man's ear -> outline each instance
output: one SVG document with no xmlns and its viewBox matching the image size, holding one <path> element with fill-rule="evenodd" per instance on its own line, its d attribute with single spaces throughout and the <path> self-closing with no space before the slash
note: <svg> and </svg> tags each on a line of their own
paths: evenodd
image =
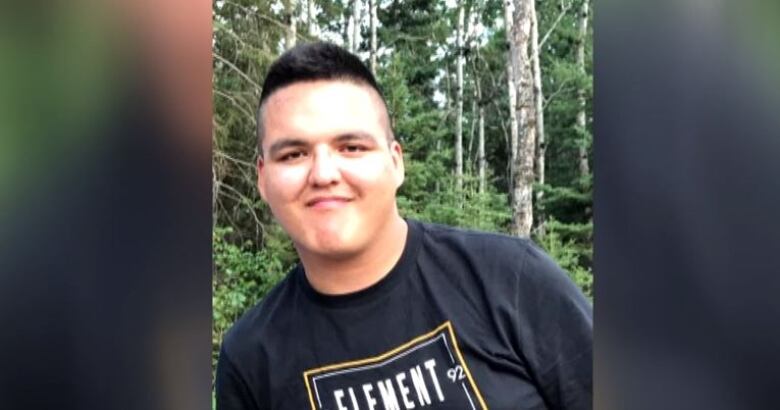
<svg viewBox="0 0 780 410">
<path fill-rule="evenodd" d="M 257 176 L 257 187 L 259 192 L 262 199 L 267 202 L 265 194 L 265 182 L 264 165 L 264 161 L 262 156 L 258 156 L 256 164 Z"/>
<path fill-rule="evenodd" d="M 405 170 L 403 156 L 403 150 L 400 144 L 395 140 L 393 140 L 390 145 L 390 151 L 393 162 L 394 168 L 394 172 L 396 179 L 396 189 L 400 188 L 404 180 L 405 176 Z"/>
</svg>

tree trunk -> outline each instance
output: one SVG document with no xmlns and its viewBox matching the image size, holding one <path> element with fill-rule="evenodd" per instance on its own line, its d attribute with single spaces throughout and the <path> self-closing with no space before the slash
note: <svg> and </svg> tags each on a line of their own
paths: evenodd
<svg viewBox="0 0 780 410">
<path fill-rule="evenodd" d="M 354 28 L 354 3 L 358 0 L 351 0 L 348 7 L 344 11 L 346 17 L 345 33 L 346 43 L 348 51 L 354 52 Z"/>
<path fill-rule="evenodd" d="M 576 119 L 576 126 L 580 129 L 583 136 L 581 143 L 579 145 L 579 172 L 581 177 L 587 177 L 590 173 L 588 158 L 588 150 L 586 137 L 587 133 L 585 131 L 587 126 L 586 121 L 586 105 L 585 90 L 581 88 L 578 91 L 578 97 L 579 109 Z M 579 32 L 577 48 L 577 65 L 580 72 L 583 76 L 586 74 L 585 67 L 585 46 L 587 38 L 587 29 L 589 9 L 589 0 L 583 0 L 580 12 L 579 21 Z"/>
<path fill-rule="evenodd" d="M 514 235 L 525 237 L 530 236 L 533 219 L 532 199 L 534 176 L 534 158 L 536 130 L 536 108 L 533 87 L 532 59 L 528 52 L 531 40 L 533 7 L 532 0 L 517 0 L 516 8 L 514 12 L 513 31 L 512 39 L 515 47 L 515 57 L 513 61 L 513 69 L 515 76 L 518 101 L 516 109 L 518 121 L 518 142 L 513 189 L 512 220 L 511 230 Z"/>
<path fill-rule="evenodd" d="M 370 20 L 371 42 L 370 47 L 370 68 L 373 74 L 376 75 L 377 44 L 377 34 L 376 30 L 377 22 L 377 4 L 378 0 L 369 0 L 370 14 L 369 16 Z"/>
<path fill-rule="evenodd" d="M 288 21 L 288 26 L 286 31 L 285 48 L 289 49 L 295 46 L 296 42 L 297 34 L 297 23 L 296 4 L 296 0 L 286 0 L 284 4 L 286 17 Z"/>
<path fill-rule="evenodd" d="M 341 34 L 344 42 L 345 47 L 350 51 L 352 50 L 352 23 L 353 25 L 351 7 L 345 7 L 342 13 L 343 25 Z"/>
<path fill-rule="evenodd" d="M 469 136 L 468 145 L 466 152 L 466 157 L 464 166 L 467 170 L 463 171 L 471 175 L 475 169 L 473 158 L 474 153 L 473 149 L 474 137 L 477 126 L 477 112 L 478 100 L 476 86 L 473 89 Z M 475 7 L 472 6 L 468 13 L 468 17 L 465 22 L 465 28 L 463 44 L 464 64 L 465 66 L 465 55 L 472 50 L 472 36 L 476 25 L 476 21 Z M 476 83 L 478 76 L 475 66 L 472 66 L 472 82 Z"/>
<path fill-rule="evenodd" d="M 464 32 L 464 13 L 463 0 L 459 4 L 458 20 L 456 44 L 457 52 L 457 78 L 456 93 L 457 109 L 456 132 L 455 150 L 456 180 L 456 186 L 459 193 L 463 190 L 463 130 L 462 128 L 463 116 L 463 52 L 464 46 L 463 42 Z"/>
<path fill-rule="evenodd" d="M 314 0 L 307 0 L 307 16 L 308 32 L 309 36 L 313 38 L 316 37 L 316 16 L 315 5 Z"/>
<path fill-rule="evenodd" d="M 464 165 L 466 168 L 466 173 L 471 173 L 472 165 L 472 161 L 473 147 L 474 137 L 477 125 L 477 97 L 476 88 L 474 88 L 473 93 L 472 103 L 471 110 L 471 117 L 468 142 L 468 145 L 465 151 L 466 153 L 466 157 Z"/>
<path fill-rule="evenodd" d="M 486 184 L 486 170 L 485 147 L 484 121 L 485 117 L 484 103 L 482 100 L 482 92 L 479 79 L 475 74 L 475 83 L 477 96 L 478 112 L 478 135 L 477 158 L 478 163 L 479 191 L 480 195 L 485 192 Z"/>
<path fill-rule="evenodd" d="M 356 53 L 359 46 L 360 26 L 361 19 L 360 8 L 360 0 L 353 0 L 352 19 L 353 23 L 352 28 L 352 32 L 350 50 L 352 53 Z"/>
<path fill-rule="evenodd" d="M 440 180 L 438 177 L 435 181 L 434 186 L 434 192 L 438 194 L 439 193 L 441 188 L 440 185 Z M 435 146 L 436 152 L 441 152 L 442 147 L 441 146 L 441 140 L 437 138 Z"/>
<path fill-rule="evenodd" d="M 535 7 L 535 2 L 530 0 L 530 17 L 532 21 L 530 48 L 533 72 L 533 86 L 535 103 L 537 148 L 536 159 L 536 173 L 538 184 L 545 184 L 546 139 L 544 127 L 544 98 L 540 62 L 538 18 Z M 543 235 L 544 231 L 544 215 L 540 205 L 543 195 L 543 191 L 539 190 L 536 194 L 537 208 L 540 212 L 537 218 L 538 232 Z"/>
<path fill-rule="evenodd" d="M 514 7 L 513 0 L 505 0 L 505 18 L 505 29 L 507 38 L 507 42 L 509 46 L 507 62 L 507 84 L 509 104 L 509 125 L 509 141 L 509 182 L 510 202 L 514 202 L 510 195 L 514 194 L 513 189 L 518 142 L 517 103 L 517 92 L 515 82 L 514 67 L 513 63 L 516 57 L 515 45 L 513 39 L 513 13 Z"/>
</svg>

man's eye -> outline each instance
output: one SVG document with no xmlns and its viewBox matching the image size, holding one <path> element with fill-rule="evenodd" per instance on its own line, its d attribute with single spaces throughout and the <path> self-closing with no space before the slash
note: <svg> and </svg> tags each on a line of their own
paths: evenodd
<svg viewBox="0 0 780 410">
<path fill-rule="evenodd" d="M 301 158 L 305 156 L 305 153 L 302 151 L 296 151 L 292 152 L 286 153 L 279 157 L 279 161 L 283 161 L 282 162 L 295 160 Z"/>
<path fill-rule="evenodd" d="M 346 145 L 343 147 L 343 151 L 351 153 L 361 152 L 366 150 L 363 146 L 357 145 Z"/>
</svg>

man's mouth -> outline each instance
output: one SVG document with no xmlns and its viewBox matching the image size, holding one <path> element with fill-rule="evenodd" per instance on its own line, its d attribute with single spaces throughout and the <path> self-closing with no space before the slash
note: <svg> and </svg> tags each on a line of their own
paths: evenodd
<svg viewBox="0 0 780 410">
<path fill-rule="evenodd" d="M 338 208 L 343 206 L 347 203 L 351 201 L 351 198 L 339 196 L 319 196 L 321 197 L 316 197 L 306 202 L 306 206 L 311 208 L 318 209 L 329 209 Z"/>
</svg>

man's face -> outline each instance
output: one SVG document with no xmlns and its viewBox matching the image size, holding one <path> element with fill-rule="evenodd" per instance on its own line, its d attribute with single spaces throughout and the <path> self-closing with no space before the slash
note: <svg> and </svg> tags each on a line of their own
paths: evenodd
<svg viewBox="0 0 780 410">
<path fill-rule="evenodd" d="M 263 113 L 264 134 L 262 144 L 263 157 L 258 162 L 258 187 L 261 195 L 300 251 L 331 257 L 349 257 L 367 248 L 397 214 L 395 194 L 403 180 L 404 172 L 401 147 L 396 141 L 388 142 L 388 129 L 385 107 L 374 90 L 366 86 L 343 81 L 316 81 L 295 83 L 278 90 L 264 103 Z"/>
</svg>

